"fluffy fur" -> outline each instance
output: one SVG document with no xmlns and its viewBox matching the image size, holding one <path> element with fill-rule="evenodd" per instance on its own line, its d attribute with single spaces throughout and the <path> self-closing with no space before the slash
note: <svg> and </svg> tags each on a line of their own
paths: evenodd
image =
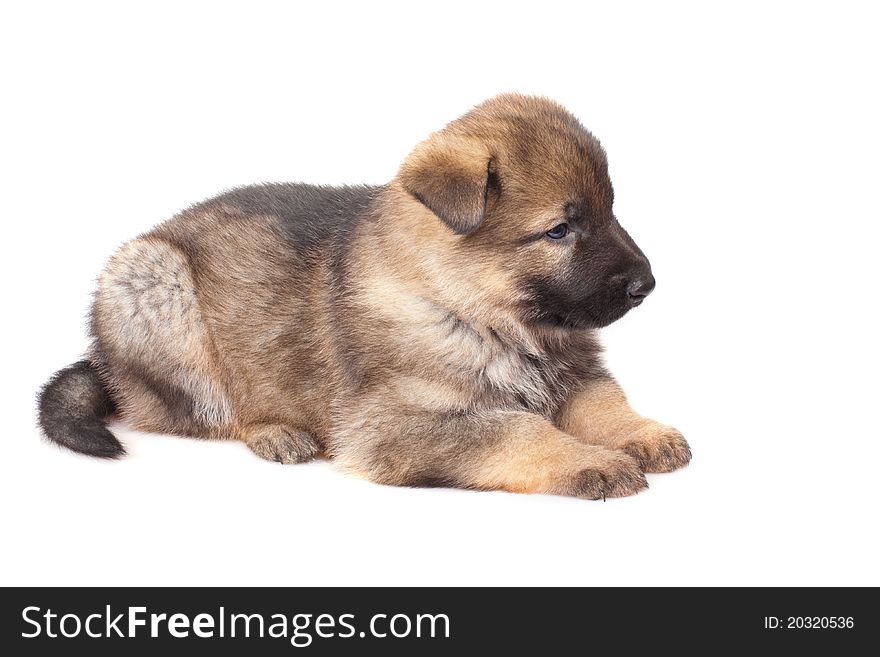
<svg viewBox="0 0 880 657">
<path fill-rule="evenodd" d="M 93 345 L 86 360 L 58 373 L 40 395 L 40 421 L 47 438 L 74 450 L 98 456 L 118 456 L 123 450 L 103 422 L 113 411 L 136 429 L 245 441 L 257 455 L 290 464 L 325 454 L 345 469 L 385 484 L 543 492 L 594 498 L 633 494 L 647 485 L 642 471 L 666 471 L 688 463 L 690 451 L 680 433 L 634 413 L 601 361 L 596 331 L 640 303 L 655 285 L 648 261 L 612 214 L 613 195 L 604 150 L 570 113 L 547 99 L 508 94 L 487 101 L 417 146 L 393 181 L 383 187 L 330 187 L 271 183 L 234 190 L 193 207 L 122 247 L 101 274 L 92 314 Z"/>
</svg>

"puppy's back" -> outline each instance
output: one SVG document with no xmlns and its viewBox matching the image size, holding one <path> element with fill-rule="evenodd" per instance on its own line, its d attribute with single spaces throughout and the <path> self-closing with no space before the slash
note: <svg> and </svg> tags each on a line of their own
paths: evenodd
<svg viewBox="0 0 880 657">
<path fill-rule="evenodd" d="M 233 209 L 247 216 L 270 216 L 277 219 L 278 225 L 284 232 L 290 246 L 301 256 L 315 256 L 319 250 L 338 246 L 349 237 L 359 218 L 363 216 L 381 187 L 367 186 L 329 186 L 292 183 L 268 183 L 237 188 L 221 194 L 202 205 L 209 207 L 219 206 L 227 210 Z"/>
</svg>

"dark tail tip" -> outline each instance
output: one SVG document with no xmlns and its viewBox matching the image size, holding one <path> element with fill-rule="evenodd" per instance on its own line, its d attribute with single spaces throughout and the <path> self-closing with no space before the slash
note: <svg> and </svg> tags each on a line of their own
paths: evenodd
<svg viewBox="0 0 880 657">
<path fill-rule="evenodd" d="M 40 391 L 38 400 L 39 423 L 46 437 L 55 443 L 77 452 L 103 458 L 116 458 L 125 454 L 123 446 L 107 428 L 105 418 L 115 410 L 115 406 L 95 367 L 88 361 L 80 361 L 56 373 Z"/>
</svg>

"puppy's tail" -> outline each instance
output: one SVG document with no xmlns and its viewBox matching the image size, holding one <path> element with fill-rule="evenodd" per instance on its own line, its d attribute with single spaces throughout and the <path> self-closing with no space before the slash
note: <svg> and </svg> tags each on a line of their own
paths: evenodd
<svg viewBox="0 0 880 657">
<path fill-rule="evenodd" d="M 114 412 L 115 405 L 106 387 L 100 379 L 96 368 L 90 361 L 83 360 L 59 371 L 44 385 L 38 396 L 39 424 L 47 438 L 58 444 L 80 453 L 106 458 L 117 458 L 125 453 L 123 446 L 107 428 L 105 418 Z"/>
</svg>

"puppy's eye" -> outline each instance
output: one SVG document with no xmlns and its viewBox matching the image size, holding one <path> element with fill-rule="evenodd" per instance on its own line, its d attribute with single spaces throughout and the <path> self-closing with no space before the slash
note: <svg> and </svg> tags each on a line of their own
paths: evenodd
<svg viewBox="0 0 880 657">
<path fill-rule="evenodd" d="M 563 223 L 556 226 L 550 230 L 546 232 L 547 237 L 556 240 L 562 239 L 568 234 L 570 229 L 568 223 Z"/>
</svg>

